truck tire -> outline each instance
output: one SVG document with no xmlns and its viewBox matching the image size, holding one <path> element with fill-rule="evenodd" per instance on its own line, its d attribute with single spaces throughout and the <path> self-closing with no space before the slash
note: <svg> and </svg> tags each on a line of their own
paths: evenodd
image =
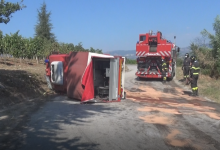
<svg viewBox="0 0 220 150">
<path fill-rule="evenodd" d="M 172 81 L 174 76 L 175 76 L 175 72 L 172 72 L 171 77 L 168 77 L 168 81 Z"/>
<path fill-rule="evenodd" d="M 143 79 L 141 77 L 137 77 L 137 81 L 141 81 Z"/>
<path fill-rule="evenodd" d="M 172 75 L 171 77 L 168 77 L 168 81 L 172 81 L 173 79 Z"/>
</svg>

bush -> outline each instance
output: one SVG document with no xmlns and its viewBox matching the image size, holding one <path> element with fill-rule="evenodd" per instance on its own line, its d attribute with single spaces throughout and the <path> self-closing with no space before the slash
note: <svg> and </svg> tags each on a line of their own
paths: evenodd
<svg viewBox="0 0 220 150">
<path fill-rule="evenodd" d="M 137 64 L 136 60 L 126 58 L 126 62 L 124 63 L 129 64 Z"/>
<path fill-rule="evenodd" d="M 177 58 L 176 63 L 177 66 L 180 67 L 181 67 L 183 63 L 183 59 L 181 58 Z"/>
<path fill-rule="evenodd" d="M 209 69 L 205 68 L 206 69 L 201 69 L 201 74 L 206 75 L 210 75 L 212 71 L 213 70 Z"/>
</svg>

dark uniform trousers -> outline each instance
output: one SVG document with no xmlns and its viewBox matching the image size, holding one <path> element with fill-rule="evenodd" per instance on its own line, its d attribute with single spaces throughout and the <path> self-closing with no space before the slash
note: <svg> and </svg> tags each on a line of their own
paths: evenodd
<svg viewBox="0 0 220 150">
<path fill-rule="evenodd" d="M 183 74 L 185 79 L 188 78 L 189 78 L 190 64 L 190 59 L 189 58 L 185 58 L 183 64 Z"/>
<path fill-rule="evenodd" d="M 192 90 L 193 94 L 194 95 L 198 95 L 198 87 L 197 82 L 199 78 L 199 75 L 200 69 L 198 61 L 195 61 L 192 66 L 190 70 L 191 78 L 192 78 L 191 85 Z"/>
<path fill-rule="evenodd" d="M 184 74 L 184 78 L 189 78 L 189 76 L 190 66 L 184 66 L 183 70 L 184 68 L 183 72 Z"/>
</svg>

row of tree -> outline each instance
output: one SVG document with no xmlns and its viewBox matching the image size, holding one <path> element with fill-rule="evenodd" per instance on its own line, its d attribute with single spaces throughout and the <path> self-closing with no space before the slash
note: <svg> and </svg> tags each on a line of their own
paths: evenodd
<svg viewBox="0 0 220 150">
<path fill-rule="evenodd" d="M 133 59 L 128 59 L 126 56 L 126 60 L 125 63 L 128 64 L 137 64 L 137 61 Z"/>
<path fill-rule="evenodd" d="M 78 43 L 78 45 L 74 45 L 73 43 L 67 43 L 57 42 L 56 37 L 54 33 L 52 33 L 52 29 L 53 27 L 51 22 L 50 21 L 51 12 L 47 12 L 47 10 L 45 2 L 44 2 L 41 7 L 38 11 L 38 19 L 37 23 L 35 27 L 35 34 L 33 38 L 32 37 L 28 38 L 22 37 L 22 35 L 19 35 L 19 31 L 13 34 L 8 35 L 10 34 L 3 35 L 3 33 L 0 29 L 0 54 L 7 54 L 11 55 L 16 58 L 29 58 L 27 59 L 36 58 L 44 58 L 48 55 L 53 51 L 57 51 L 60 53 L 68 53 L 72 51 L 87 51 L 97 53 L 102 53 L 102 49 L 96 49 L 92 48 L 88 49 L 83 48 L 83 47 L 82 43 Z M 1 0 L 0 5 L 0 23 L 4 23 L 6 24 L 10 21 L 11 15 L 11 14 L 26 7 L 22 4 L 22 0 L 20 3 L 16 3 L 6 2 L 3 0 Z"/>
<path fill-rule="evenodd" d="M 192 42 L 190 46 L 191 52 L 191 54 L 197 56 L 198 60 L 199 60 L 201 69 L 203 74 L 209 75 L 212 77 L 218 78 L 220 75 L 220 32 L 220 16 L 218 15 L 215 19 L 214 23 L 213 24 L 213 29 L 215 33 L 214 35 L 210 33 L 205 29 L 201 32 L 201 37 L 195 39 L 194 42 Z"/>
<path fill-rule="evenodd" d="M 53 51 L 59 51 L 59 53 L 68 53 L 72 51 L 86 51 L 98 53 L 102 53 L 102 49 L 96 49 L 92 48 L 88 49 L 83 48 L 82 42 L 77 44 L 79 45 L 75 45 L 71 43 L 60 43 L 46 39 L 46 38 L 37 37 L 31 38 L 25 38 L 20 35 L 19 36 L 19 31 L 13 34 L 7 35 L 9 34 L 3 35 L 1 31 L 0 32 L 0 54 L 9 54 L 16 58 L 30 58 L 28 59 L 35 57 L 44 57 L 48 55 Z"/>
</svg>

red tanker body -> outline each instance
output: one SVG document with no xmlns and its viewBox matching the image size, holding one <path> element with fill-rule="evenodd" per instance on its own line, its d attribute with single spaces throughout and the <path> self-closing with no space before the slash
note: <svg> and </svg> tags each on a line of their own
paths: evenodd
<svg viewBox="0 0 220 150">
<path fill-rule="evenodd" d="M 107 55 L 103 54 L 99 54 L 88 52 L 72 52 L 68 54 L 53 54 L 49 56 L 48 60 L 46 60 L 46 77 L 49 87 L 55 91 L 66 92 L 68 97 L 79 100 L 83 102 L 94 101 L 103 101 L 108 102 L 119 101 L 123 98 L 125 98 L 124 84 L 125 72 L 125 57 Z"/>
<path fill-rule="evenodd" d="M 170 79 L 171 79 L 175 76 L 176 60 L 176 55 L 178 51 L 179 53 L 179 47 L 175 46 L 176 45 L 167 40 L 162 38 L 162 33 L 158 31 L 156 34 L 153 34 L 152 31 L 150 33 L 142 34 L 139 35 L 139 40 L 136 45 L 136 49 L 137 63 L 137 71 L 135 74 L 139 79 L 144 78 L 162 78 L 162 66 L 161 61 L 162 57 L 164 58 L 167 64 L 168 71 L 167 72 L 166 76 Z"/>
</svg>

